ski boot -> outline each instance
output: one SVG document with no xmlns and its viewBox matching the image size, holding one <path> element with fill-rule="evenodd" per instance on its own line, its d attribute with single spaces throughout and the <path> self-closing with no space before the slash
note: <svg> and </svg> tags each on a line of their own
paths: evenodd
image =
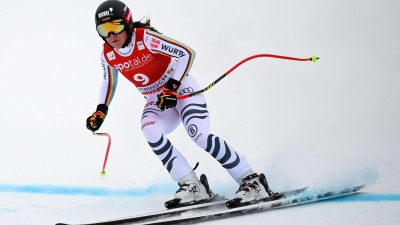
<svg viewBox="0 0 400 225">
<path fill-rule="evenodd" d="M 285 197 L 283 194 L 273 192 L 269 187 L 266 178 L 264 174 L 257 175 L 259 174 L 251 172 L 247 173 L 239 179 L 242 183 L 236 193 L 233 199 L 225 203 L 228 208 L 233 208 L 247 205 L 276 200 Z"/>
<path fill-rule="evenodd" d="M 177 182 L 180 187 L 176 192 L 173 199 L 165 202 L 165 207 L 169 209 L 174 208 L 209 202 L 217 200 L 221 200 L 221 197 L 213 193 L 210 188 L 208 182 L 206 175 L 202 174 L 199 180 L 193 170 Z"/>
</svg>

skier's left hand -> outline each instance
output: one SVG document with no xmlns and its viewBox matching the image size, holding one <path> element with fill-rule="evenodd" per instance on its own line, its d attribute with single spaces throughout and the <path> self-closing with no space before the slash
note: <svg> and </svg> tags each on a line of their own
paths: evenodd
<svg viewBox="0 0 400 225">
<path fill-rule="evenodd" d="M 177 91 L 180 85 L 180 82 L 171 78 L 170 79 L 167 83 L 163 91 L 159 94 L 158 95 L 158 100 L 156 104 L 158 108 L 159 108 L 162 110 L 170 108 L 176 107 L 177 103 Z"/>
</svg>

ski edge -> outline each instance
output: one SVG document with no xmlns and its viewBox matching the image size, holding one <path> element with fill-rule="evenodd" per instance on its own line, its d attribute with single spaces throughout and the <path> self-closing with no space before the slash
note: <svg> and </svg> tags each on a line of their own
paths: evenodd
<svg viewBox="0 0 400 225">
<path fill-rule="evenodd" d="M 110 225 L 126 223 L 133 222 L 138 222 L 144 220 L 149 219 L 153 217 L 163 216 L 184 212 L 189 210 L 196 209 L 207 208 L 224 204 L 228 200 L 221 200 L 217 201 L 211 202 L 206 203 L 188 206 L 175 208 L 173 209 L 167 209 L 149 213 L 140 214 L 136 216 L 119 218 L 120 219 L 114 219 L 89 223 L 72 224 L 66 223 L 58 223 L 55 225 Z"/>
<path fill-rule="evenodd" d="M 128 217 L 121 218 L 117 219 L 101 221 L 89 223 L 72 224 L 68 223 L 58 223 L 55 225 L 116 225 L 126 223 L 136 222 L 140 222 L 149 219 L 162 216 L 170 216 L 178 213 L 182 213 L 191 210 L 196 209 L 205 209 L 213 207 L 223 206 L 223 209 L 227 209 L 225 204 L 228 199 L 222 200 L 195 205 L 170 209 L 163 210 L 155 212 L 142 214 L 136 216 Z M 289 190 L 285 191 L 281 193 L 289 197 L 301 193 L 309 187 L 304 187 L 299 189 Z M 243 207 L 238 207 L 241 208 Z"/>
<path fill-rule="evenodd" d="M 324 196 L 310 200 L 299 202 L 292 203 L 294 200 L 299 199 L 296 195 L 291 196 L 288 198 L 279 199 L 274 201 L 267 202 L 251 205 L 236 208 L 220 210 L 218 211 L 180 218 L 167 219 L 146 223 L 143 224 L 150 225 L 176 224 L 184 222 L 188 224 L 199 221 L 205 218 L 204 222 L 212 220 L 218 219 L 218 217 L 238 214 L 242 213 L 246 213 L 266 211 L 287 207 L 299 205 L 316 202 L 322 201 L 330 199 L 342 197 L 358 193 L 359 190 L 365 186 L 363 184 L 359 186 L 354 186 L 351 191 L 340 195 L 340 191 L 337 192 L 330 196 L 326 197 Z M 276 205 L 280 203 L 287 203 L 283 205 Z M 209 217 L 209 220 L 205 219 Z"/>
</svg>

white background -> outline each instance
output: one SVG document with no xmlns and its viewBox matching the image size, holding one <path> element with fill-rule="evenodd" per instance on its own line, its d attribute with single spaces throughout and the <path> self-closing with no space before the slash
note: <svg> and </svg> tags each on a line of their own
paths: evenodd
<svg viewBox="0 0 400 225">
<path fill-rule="evenodd" d="M 154 0 L 150 1 L 126 1 L 136 20 L 149 15 L 154 26 L 165 35 L 188 45 L 196 51 L 196 59 L 191 71 L 201 87 L 206 87 L 241 60 L 255 54 L 266 53 L 305 58 L 315 55 L 321 58 L 317 63 L 264 58 L 254 59 L 242 65 L 205 94 L 211 116 L 211 130 L 223 138 L 238 151 L 245 155 L 257 173 L 265 173 L 273 190 L 283 190 L 305 186 L 314 187 L 342 186 L 363 183 L 368 184 L 367 191 L 373 193 L 398 193 L 400 189 L 400 87 L 400 29 L 400 2 L 395 0 L 377 1 L 368 0 L 346 1 L 289 0 L 279 1 L 254 0 L 250 1 L 212 1 Z M 107 175 L 104 179 L 99 176 L 107 143 L 106 138 L 94 136 L 85 128 L 85 120 L 96 108 L 102 73 L 99 57 L 102 43 L 95 30 L 94 21 L 95 10 L 102 1 L 1 0 L 0 4 L 1 24 L 0 97 L 0 185 L 48 185 L 121 189 L 145 188 L 151 185 L 175 185 L 141 134 L 140 121 L 144 100 L 137 90 L 120 75 L 118 87 L 105 122 L 100 131 L 110 133 L 113 141 L 107 166 Z M 56 219 L 70 218 L 77 201 L 83 209 L 97 205 L 101 209 L 117 204 L 118 198 L 108 197 L 104 200 L 77 200 L 72 196 L 55 196 L 62 204 L 52 205 L 44 195 L 18 196 L 18 191 L 11 188 L 8 193 L 16 193 L 18 197 L 1 194 L 7 201 L 0 201 L 0 217 L 5 216 L 7 224 L 22 224 L 19 212 L 32 212 L 33 222 L 38 215 L 42 219 L 51 214 Z M 196 172 L 208 174 L 210 184 L 228 197 L 233 196 L 236 185 L 219 163 L 193 143 L 180 126 L 169 138 L 194 167 L 196 162 L 201 162 Z M 116 215 L 133 215 L 123 204 Z M 140 199 L 125 200 L 132 210 Z M 97 218 L 95 207 L 87 220 Z M 141 212 L 153 211 L 155 207 L 149 206 Z M 163 201 L 157 200 L 157 208 L 162 209 Z M 102 219 L 112 215 L 103 213 Z M 62 221 L 49 220 L 46 224 Z M 284 218 L 285 210 L 279 210 Z M 40 219 L 37 224 L 45 224 Z"/>
</svg>

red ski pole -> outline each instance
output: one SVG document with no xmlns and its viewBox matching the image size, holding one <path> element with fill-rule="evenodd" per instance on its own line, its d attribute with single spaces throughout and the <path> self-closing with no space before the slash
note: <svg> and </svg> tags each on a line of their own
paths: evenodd
<svg viewBox="0 0 400 225">
<path fill-rule="evenodd" d="M 105 169 L 107 161 L 110 148 L 111 142 L 111 136 L 107 133 L 99 133 L 93 132 L 93 135 L 100 136 L 107 136 L 108 138 L 108 143 L 106 152 L 105 156 L 102 170 L 100 174 L 100 176 L 104 177 L 106 176 L 106 172 Z"/>
<path fill-rule="evenodd" d="M 286 60 L 303 61 L 309 61 L 316 62 L 319 58 L 315 56 L 313 56 L 310 58 L 296 58 L 292 57 L 284 56 L 269 54 L 257 54 L 244 59 L 238 63 L 221 76 L 216 80 L 208 86 L 205 88 L 200 90 L 193 93 L 185 94 L 181 96 L 178 97 L 178 100 L 184 99 L 190 97 L 197 95 L 206 91 L 213 87 L 216 84 L 230 73 L 238 67 L 244 63 L 252 59 L 262 57 L 277 58 Z"/>
</svg>

